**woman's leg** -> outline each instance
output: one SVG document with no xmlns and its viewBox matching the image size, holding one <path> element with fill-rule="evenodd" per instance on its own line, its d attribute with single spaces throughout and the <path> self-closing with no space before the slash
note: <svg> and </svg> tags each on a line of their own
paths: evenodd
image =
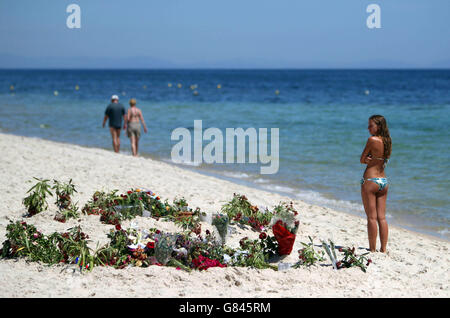
<svg viewBox="0 0 450 318">
<path fill-rule="evenodd" d="M 369 244 L 369 248 L 371 252 L 376 252 L 377 227 L 377 215 L 376 198 L 375 191 L 378 191 L 378 186 L 372 182 L 366 181 L 361 187 L 361 191 L 362 199 L 365 211 L 367 218 L 367 225 Z"/>
<path fill-rule="evenodd" d="M 388 188 L 386 187 L 385 189 L 377 194 L 376 199 L 377 218 L 380 232 L 380 237 L 381 247 L 380 251 L 384 253 L 386 252 L 386 248 L 388 239 L 388 226 L 385 215 L 386 209 L 386 203 Z"/>
<path fill-rule="evenodd" d="M 136 156 L 138 153 L 138 148 L 139 142 L 139 138 L 137 135 L 135 138 L 135 142 Z"/>
<path fill-rule="evenodd" d="M 133 156 L 136 156 L 137 151 L 136 146 L 136 138 L 135 134 L 132 134 L 130 138 L 130 140 L 132 151 Z"/>
</svg>

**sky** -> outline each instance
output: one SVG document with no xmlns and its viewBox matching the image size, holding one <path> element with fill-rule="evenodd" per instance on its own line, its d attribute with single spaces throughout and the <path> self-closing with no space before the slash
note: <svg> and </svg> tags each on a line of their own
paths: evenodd
<svg viewBox="0 0 450 318">
<path fill-rule="evenodd" d="M 79 67 L 97 65 L 120 68 L 129 66 L 142 67 L 217 68 L 374 68 L 392 67 L 407 68 L 450 67 L 450 1 L 446 0 L 254 0 L 129 0 L 0 0 L 0 67 Z M 381 29 L 369 29 L 365 23 L 369 15 L 366 11 L 367 6 L 374 3 L 381 7 Z M 81 29 L 69 29 L 65 23 L 69 14 L 65 9 L 72 3 L 79 5 L 81 10 Z"/>
</svg>

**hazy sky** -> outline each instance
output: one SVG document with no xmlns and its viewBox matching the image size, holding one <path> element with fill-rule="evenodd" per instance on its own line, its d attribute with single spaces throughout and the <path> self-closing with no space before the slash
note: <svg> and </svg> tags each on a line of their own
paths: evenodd
<svg viewBox="0 0 450 318">
<path fill-rule="evenodd" d="M 85 57 L 106 58 L 149 57 L 170 62 L 182 66 L 203 65 L 212 66 L 256 64 L 269 67 L 280 65 L 289 67 L 322 66 L 342 67 L 393 64 L 421 67 L 450 65 L 450 0 L 444 0 L 248 0 L 158 0 L 78 0 L 0 0 L 0 53 L 36 58 L 47 57 Z M 366 25 L 366 8 L 371 2 L 381 6 L 381 29 L 369 29 Z M 73 2 L 81 7 L 81 29 L 69 29 L 66 25 L 66 7 Z"/>
</svg>

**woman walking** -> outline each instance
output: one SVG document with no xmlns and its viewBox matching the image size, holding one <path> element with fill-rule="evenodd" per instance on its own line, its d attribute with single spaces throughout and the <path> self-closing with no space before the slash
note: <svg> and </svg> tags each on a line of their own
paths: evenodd
<svg viewBox="0 0 450 318">
<path fill-rule="evenodd" d="M 131 147 L 133 156 L 137 156 L 138 152 L 138 148 L 139 140 L 141 133 L 140 129 L 142 124 L 144 128 L 144 132 L 147 133 L 147 129 L 142 113 L 140 109 L 136 107 L 136 101 L 134 98 L 129 101 L 130 107 L 127 113 L 127 134 L 130 139 Z"/>
<path fill-rule="evenodd" d="M 372 115 L 368 121 L 368 128 L 370 135 L 360 159 L 360 162 L 367 165 L 361 183 L 361 192 L 362 200 L 367 218 L 367 224 L 369 244 L 369 248 L 371 252 L 376 252 L 377 230 L 379 226 L 381 247 L 379 251 L 385 253 L 388 239 L 388 226 L 385 215 L 386 213 L 386 202 L 388 191 L 388 181 L 384 171 L 391 154 L 392 144 L 386 120 L 382 115 Z"/>
</svg>

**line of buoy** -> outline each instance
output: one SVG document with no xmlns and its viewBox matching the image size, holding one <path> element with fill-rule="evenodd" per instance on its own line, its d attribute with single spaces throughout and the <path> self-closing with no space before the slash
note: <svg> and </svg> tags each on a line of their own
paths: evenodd
<svg viewBox="0 0 450 318">
<path fill-rule="evenodd" d="M 222 85 L 221 87 L 221 84 L 218 84 L 217 87 L 217 89 L 221 89 Z"/>
<path fill-rule="evenodd" d="M 172 85 L 171 83 L 168 83 L 168 86 L 169 88 L 173 86 Z"/>
<path fill-rule="evenodd" d="M 277 89 L 275 92 L 276 95 L 279 95 L 280 93 L 279 89 L 278 91 Z"/>
<path fill-rule="evenodd" d="M 55 96 L 59 96 L 57 95 L 59 94 L 57 90 L 55 90 L 54 93 Z"/>
<path fill-rule="evenodd" d="M 177 85 L 178 88 L 182 88 L 182 84 L 180 83 L 178 84 Z"/>
</svg>

